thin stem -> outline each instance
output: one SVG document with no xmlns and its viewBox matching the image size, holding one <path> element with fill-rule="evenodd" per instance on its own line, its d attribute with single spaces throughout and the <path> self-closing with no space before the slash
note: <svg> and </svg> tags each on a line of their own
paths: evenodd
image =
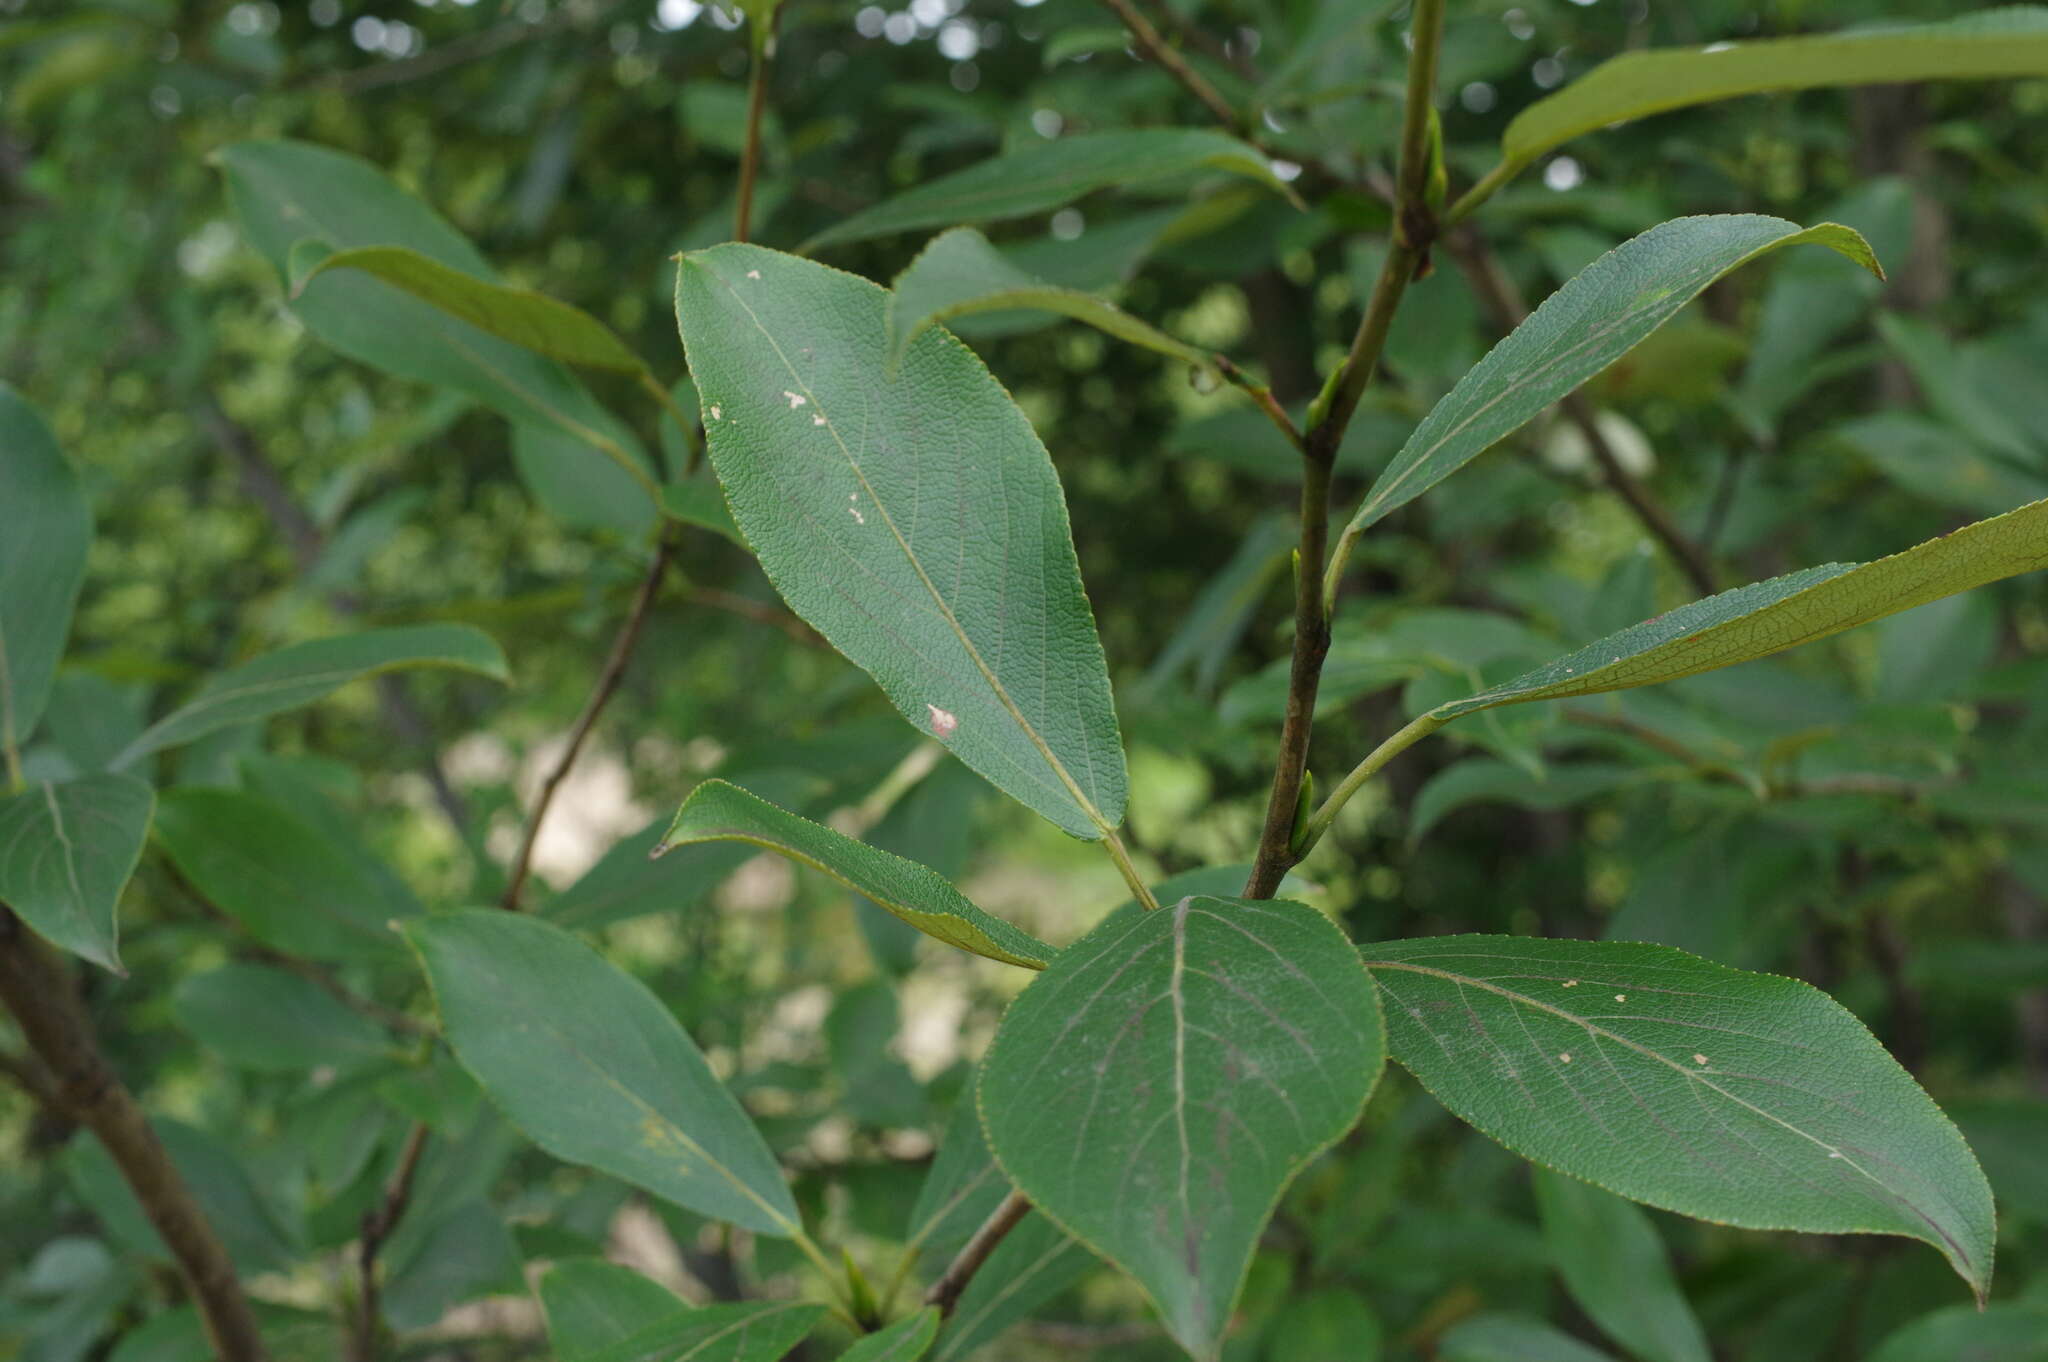
<svg viewBox="0 0 2048 1362">
<path fill-rule="evenodd" d="M 1005 1237 L 1031 1209 L 1030 1203 L 1021 1192 L 1013 1190 L 978 1229 L 924 1296 L 925 1303 L 939 1308 L 942 1317 L 949 1317 L 972 1279 Z"/>
<path fill-rule="evenodd" d="M 755 35 L 749 78 L 745 132 L 735 204 L 734 241 L 745 242 L 750 239 L 751 220 L 760 155 L 761 133 L 766 96 L 766 72 L 774 40 L 773 29 L 780 7 L 774 7 L 767 18 L 749 20 L 768 24 L 769 32 Z"/>
<path fill-rule="evenodd" d="M 543 781 L 519 848 L 511 866 L 507 885 L 499 904 L 506 911 L 519 911 L 522 888 L 530 873 L 532 857 L 543 822 L 555 794 L 569 772 L 600 715 L 616 691 L 636 647 L 678 542 L 675 525 L 664 529 L 648 571 L 639 588 L 592 691 L 557 762 Z"/>
<path fill-rule="evenodd" d="M 1504 161 L 1498 164 L 1455 201 L 1444 215 L 1443 223 L 1447 228 L 1461 223 L 1520 170 L 1521 166 Z"/>
<path fill-rule="evenodd" d="M 1306 446 L 1305 438 L 1286 410 L 1274 396 L 1269 386 L 1255 382 L 1238 366 L 1224 355 L 1216 354 L 1212 361 L 1218 371 L 1226 380 L 1246 394 L 1281 432 L 1298 452 L 1305 452 Z"/>
<path fill-rule="evenodd" d="M 267 1353 L 233 1263 L 135 1099 L 103 1059 L 70 973 L 55 952 L 25 928 L 12 912 L 0 906 L 0 1002 L 14 1016 L 31 1050 L 51 1077 L 48 1089 L 60 1111 L 94 1132 L 176 1262 L 195 1303 L 215 1355 L 224 1362 L 265 1362 Z"/>
<path fill-rule="evenodd" d="M 1356 535 L 1348 529 L 1326 569 L 1329 488 L 1337 450 L 1375 368 L 1403 294 L 1423 261 L 1437 230 L 1428 202 L 1431 116 L 1445 0 L 1415 0 L 1393 228 L 1378 279 L 1347 355 L 1310 408 L 1305 442 L 1299 557 L 1297 561 L 1295 627 L 1288 699 L 1275 774 L 1257 854 L 1243 894 L 1250 898 L 1267 898 L 1276 892 L 1288 868 L 1299 859 L 1295 825 L 1307 763 L 1317 690 L 1330 639 L 1329 620 L 1345 555 Z"/>
<path fill-rule="evenodd" d="M 424 1123 L 416 1123 L 411 1129 L 378 1205 L 362 1218 L 358 1249 L 359 1296 L 355 1330 L 352 1339 L 352 1362 L 375 1362 L 381 1331 L 377 1258 L 382 1246 L 402 1218 L 410 1200 L 412 1188 L 430 1130 Z"/>
<path fill-rule="evenodd" d="M 1117 16 L 1146 55 L 1165 70 L 1204 105 L 1225 127 L 1242 132 L 1247 130 L 1245 122 L 1209 81 L 1191 66 L 1179 52 L 1166 43 L 1154 25 L 1127 0 L 1103 0 L 1104 4 Z"/>
<path fill-rule="evenodd" d="M 1334 788 L 1321 806 L 1305 820 L 1295 855 L 1296 861 L 1306 856 L 1323 836 L 1343 806 L 1381 769 L 1399 753 L 1444 725 L 1448 720 L 1425 713 L 1385 740 L 1366 757 Z"/>
<path fill-rule="evenodd" d="M 1152 891 L 1131 861 L 1128 851 L 1114 828 L 1103 827 L 1102 843 L 1138 903 L 1146 910 L 1155 910 L 1160 906 Z"/>
<path fill-rule="evenodd" d="M 686 461 L 681 473 L 686 477 L 695 472 L 701 458 L 703 442 L 701 428 L 675 402 L 669 390 L 662 387 L 649 371 L 642 369 L 638 375 L 638 381 L 676 424 L 687 445 Z"/>
</svg>

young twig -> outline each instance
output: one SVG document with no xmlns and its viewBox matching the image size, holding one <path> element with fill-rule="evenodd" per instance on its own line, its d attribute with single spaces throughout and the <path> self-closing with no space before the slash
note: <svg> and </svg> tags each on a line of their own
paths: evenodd
<svg viewBox="0 0 2048 1362">
<path fill-rule="evenodd" d="M 1165 70 L 1206 107 L 1226 127 L 1241 134 L 1249 132 L 1247 124 L 1228 101 L 1172 47 L 1165 42 L 1155 26 L 1127 0 L 1103 0 L 1104 4 L 1118 17 L 1145 55 Z"/>
<path fill-rule="evenodd" d="M 363 1215 L 357 1253 L 359 1288 L 355 1326 L 351 1340 L 351 1362 L 376 1362 L 382 1330 L 377 1259 L 383 1245 L 402 1218 L 407 1206 L 429 1132 L 424 1122 L 413 1125 L 377 1206 Z"/>
<path fill-rule="evenodd" d="M 216 1356 L 224 1362 L 265 1362 L 267 1353 L 233 1263 L 138 1104 L 103 1058 L 71 975 L 55 952 L 26 928 L 12 912 L 0 906 L 0 1002 L 14 1016 L 30 1048 L 50 1079 L 43 1092 L 60 1112 L 90 1130 L 99 1139 L 172 1256 L 190 1292 Z"/>
<path fill-rule="evenodd" d="M 767 25 L 767 31 L 754 36 L 753 53 L 750 65 L 745 132 L 735 203 L 734 240 L 740 242 L 750 241 L 751 220 L 760 155 L 761 134 L 767 87 L 767 70 L 774 43 L 774 28 L 779 17 L 780 7 L 776 5 L 764 19 L 750 19 L 749 23 L 758 22 Z"/>
<path fill-rule="evenodd" d="M 1022 1193 L 1013 1190 L 978 1229 L 924 1296 L 924 1303 L 938 1307 L 942 1316 L 950 1316 L 970 1282 L 1004 1238 L 1032 1208 Z"/>
<path fill-rule="evenodd" d="M 663 530 L 647 574 L 643 579 L 591 693 L 559 758 L 542 783 L 518 850 L 509 870 L 507 886 L 500 900 L 501 909 L 518 912 L 523 887 L 530 873 L 533 853 L 548 809 L 560 785 L 566 778 L 596 722 L 617 689 L 637 645 L 678 542 L 678 526 L 671 524 Z"/>
</svg>

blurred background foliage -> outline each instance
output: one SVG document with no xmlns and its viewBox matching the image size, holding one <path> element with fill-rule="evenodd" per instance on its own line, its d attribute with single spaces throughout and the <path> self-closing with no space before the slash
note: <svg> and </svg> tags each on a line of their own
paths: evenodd
<svg viewBox="0 0 2048 1362">
<path fill-rule="evenodd" d="M 247 137 L 301 138 L 363 157 L 439 210 L 511 280 L 582 306 L 620 331 L 665 381 L 682 378 L 669 256 L 728 236 L 744 111 L 745 35 L 694 0 L 0 0 L 0 373 L 42 411 L 87 480 L 98 522 L 85 596 L 38 763 L 107 750 L 212 670 L 284 642 L 375 624 L 466 620 L 505 645 L 512 686 L 437 672 L 387 680 L 187 748 L 168 777 L 284 805 L 436 906 L 493 900 L 533 788 L 579 707 L 650 549 L 645 520 L 557 478 L 498 414 L 326 349 L 291 314 L 277 271 L 246 242 L 210 153 Z M 1399 761 L 1296 875 L 1299 895 L 1341 916 L 1358 940 L 1468 930 L 1652 940 L 1813 981 L 1857 1011 L 1966 1129 L 2001 1199 L 2000 1298 L 2048 1308 L 2048 909 L 2048 619 L 2040 580 L 2025 577 L 1776 659 L 1661 689 L 1490 714 Z M 1531 301 L 1628 236 L 1682 213 L 1752 211 L 1859 227 L 1891 270 L 1884 287 L 1828 252 L 1798 252 L 1731 276 L 1591 388 L 1613 447 L 1730 585 L 1814 563 L 1874 558 L 2048 492 L 2048 81 L 1752 97 L 1583 137 L 1498 196 L 1480 226 Z M 646 866 L 647 827 L 714 770 L 817 816 L 860 802 L 916 741 L 862 674 L 809 641 L 738 545 L 692 532 L 631 668 L 542 838 L 537 904 L 649 980 L 743 1095 L 837 1239 L 886 1266 L 967 1069 L 1023 975 L 918 940 L 820 878 L 721 849 Z M 606 1251 L 698 1298 L 784 1291 L 793 1251 L 728 1235 L 520 1145 L 449 1064 L 381 1033 L 355 1058 L 254 1063 L 215 973 L 264 964 L 152 849 L 122 908 L 129 978 L 88 975 L 89 999 L 119 1070 L 183 1136 L 178 1153 L 278 1311 L 328 1309 L 346 1287 L 335 1264 L 417 1117 L 439 1136 L 391 1263 L 387 1319 L 463 1357 L 531 1356 L 540 1348 L 520 1266 Z M 1256 839 L 1284 691 L 1293 453 L 1241 402 L 1194 392 L 1174 366 L 1038 314 L 961 327 L 1034 421 L 1060 468 L 1131 751 L 1133 850 L 1159 875 L 1245 861 Z M 1383 245 L 1386 207 L 1368 191 L 1394 140 L 1405 6 L 1349 0 L 1165 0 L 1160 18 L 1316 191 L 1311 213 L 1239 186 L 1171 181 L 1112 189 L 989 233 L 1049 276 L 1113 290 L 1126 308 L 1267 375 L 1284 402 L 1304 403 L 1342 350 Z M 1205 113 L 1084 0 L 914 0 L 908 8 L 793 0 L 782 17 L 755 239 L 784 249 L 910 183 L 1064 131 L 1204 124 Z M 1597 476 L 1575 430 L 1542 422 L 1370 536 L 1337 628 L 1314 764 L 1330 780 L 1403 717 L 1698 594 Z M 1559 1279 L 1524 1167 L 1390 1071 L 1361 1130 L 1299 1180 L 1256 1264 L 1232 1358 L 1427 1358 L 1474 1311 L 1535 1315 L 1602 1347 L 1601 1310 Z M 162 1356 L 136 1328 L 173 1294 L 161 1255 L 90 1151 L 8 1088 L 0 1101 L 0 1353 L 43 1362 Z M 1454 179 L 1477 176 L 1514 111 L 1619 51 L 1949 14 L 1914 0 L 1457 0 L 1439 94 Z M 1761 1235 L 1653 1216 L 1719 1358 L 1856 1359 L 1958 1294 L 1938 1257 L 1906 1242 Z M 954 877 L 979 904 L 1062 943 L 1123 896 L 1106 864 L 947 763 L 869 835 Z M 1355 491 L 1495 334 L 1459 271 L 1443 258 L 1407 306 L 1342 461 Z M 1171 1356 L 1127 1286 L 1075 1259 L 987 1358 Z M 680 433 L 625 379 L 589 385 L 676 472 Z M 828 261 L 886 283 L 923 244 L 922 233 L 828 249 Z M 425 1014 L 416 977 L 353 967 L 357 990 Z"/>
</svg>

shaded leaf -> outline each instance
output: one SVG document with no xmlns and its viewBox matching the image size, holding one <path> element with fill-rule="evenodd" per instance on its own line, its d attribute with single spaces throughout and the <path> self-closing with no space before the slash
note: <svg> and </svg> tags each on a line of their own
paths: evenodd
<svg viewBox="0 0 2048 1362">
<path fill-rule="evenodd" d="M 672 847 L 710 841 L 736 840 L 750 843 L 821 871 L 929 935 L 954 946 L 1002 962 L 1039 970 L 1054 957 L 1052 948 L 976 907 L 941 876 L 919 864 L 866 845 L 785 811 L 729 783 L 713 779 L 701 783 L 683 804 L 654 856 Z"/>
<path fill-rule="evenodd" d="M 249 1069 L 303 1074 L 325 1065 L 345 1070 L 382 1057 L 391 1047 L 387 1034 L 309 981 L 285 970 L 256 964 L 234 963 L 184 979 L 172 995 L 172 1008 L 180 1024 L 202 1043 L 232 1064 Z"/>
<path fill-rule="evenodd" d="M 748 547 L 733 520 L 723 494 L 715 483 L 705 480 L 664 484 L 661 490 L 660 509 L 668 518 L 709 530 L 722 536 L 744 548 Z"/>
<path fill-rule="evenodd" d="M 1827 996 L 1794 979 L 1737 971 L 1664 946 L 1473 935 L 1405 940 L 1362 948 L 1386 1006 L 1390 1052 L 1453 1112 L 1517 1153 L 1635 1200 L 1692 1216 L 1750 1228 L 1897 1234 L 1935 1246 L 1981 1297 L 1989 1287 L 1993 1229 L 1990 1191 L 1962 1136 L 1860 1021 Z"/>
<path fill-rule="evenodd" d="M 92 530 L 91 515 L 75 474 L 42 419 L 10 386 L 0 381 L 0 748 L 15 753 L 33 732 L 43 712 L 83 578 Z"/>
<path fill-rule="evenodd" d="M 858 1341 L 838 1358 L 838 1362 L 917 1362 L 930 1348 L 938 1333 L 940 1318 L 936 1307 L 925 1307 Z"/>
<path fill-rule="evenodd" d="M 119 974 L 117 901 L 135 868 L 151 822 L 154 795 L 148 785 L 132 776 L 96 773 L 61 782 L 41 781 L 0 802 L 0 898 L 36 933 L 54 944 Z"/>
<path fill-rule="evenodd" d="M 394 1329 L 404 1331 L 425 1328 L 440 1320 L 451 1307 L 484 1296 L 518 1289 L 522 1285 L 518 1250 L 502 1215 L 485 1200 L 473 1197 L 433 1214 L 422 1214 L 406 1244 L 409 1252 L 392 1252 L 388 1269 L 390 1278 L 380 1298 L 381 1312 Z"/>
<path fill-rule="evenodd" d="M 595 1257 L 562 1259 L 554 1263 L 540 1281 L 538 1293 L 546 1315 L 548 1338 L 559 1362 L 573 1362 L 675 1317 L 687 1305 L 672 1290 L 630 1268 Z"/>
<path fill-rule="evenodd" d="M 755 1302 L 742 1304 L 716 1305 L 684 1311 L 667 1321 L 639 1331 L 617 1343 L 584 1356 L 581 1362 L 777 1362 L 808 1335 L 825 1312 L 822 1306 L 792 1302 Z"/>
<path fill-rule="evenodd" d="M 1962 1305 L 1927 1314 L 1886 1336 L 1866 1362 L 2009 1362 L 2048 1362 L 2048 1310 L 2035 1301 L 1996 1304 L 1978 1311 Z"/>
<path fill-rule="evenodd" d="M 886 378 L 885 291 L 851 275 L 762 248 L 731 244 L 684 257 L 678 276 L 677 315 L 700 394 L 711 457 L 743 534 L 790 607 L 878 681 L 902 713 L 1006 792 L 1078 837 L 1098 837 L 1117 826 L 1125 801 L 1125 764 L 1102 651 L 1082 587 L 1057 475 L 1029 423 L 973 354 L 944 333 L 928 333 L 912 346 L 895 381 Z"/>
<path fill-rule="evenodd" d="M 1191 897 L 1161 911 L 1122 910 L 1061 954 L 1008 1011 L 983 1065 L 977 1093 L 991 1148 L 1004 1171 L 1038 1210 L 1134 1276 L 1156 1303 L 1171 1335 L 1198 1358 L 1215 1358 L 1259 1235 L 1293 1174 L 1355 1123 L 1382 1065 L 1383 1041 L 1376 997 L 1341 932 L 1320 914 L 1299 904 Z"/>
<path fill-rule="evenodd" d="M 558 1158 L 598 1168 L 690 1209 L 760 1232 L 787 1235 L 799 1229 L 797 1209 L 773 1157 L 754 1126 L 666 1007 L 644 986 L 569 933 L 549 924 L 501 912 L 470 910 L 419 920 L 407 929 L 431 979 L 449 1041 L 464 1065 L 520 1130 Z"/>
<path fill-rule="evenodd" d="M 1542 1320 L 1514 1314 L 1489 1312 L 1467 1318 L 1441 1337 L 1436 1355 L 1443 1362 L 1615 1362 L 1611 1356 L 1581 1342 Z"/>
<path fill-rule="evenodd" d="M 1004 1238 L 962 1294 L 930 1355 L 931 1362 L 963 1362 L 1097 1268 L 1100 1260 L 1057 1225 L 1037 1214 L 1029 1215 Z"/>
<path fill-rule="evenodd" d="M 1539 1167 L 1534 1174 L 1534 1186 L 1545 1238 L 1553 1261 L 1576 1303 L 1611 1337 L 1642 1362 L 1712 1362 L 1705 1334 L 1674 1278 L 1667 1250 L 1646 1213 L 1633 1204 L 1592 1185 Z"/>
<path fill-rule="evenodd" d="M 253 1182 L 241 1158 L 215 1135 L 184 1123 L 160 1118 L 149 1122 L 163 1148 L 242 1274 L 287 1270 L 301 1250 Z M 96 1136 L 81 1133 L 62 1153 L 62 1167 L 78 1196 L 114 1237 L 134 1252 L 169 1263 L 171 1255 L 117 1165 Z"/>
</svg>

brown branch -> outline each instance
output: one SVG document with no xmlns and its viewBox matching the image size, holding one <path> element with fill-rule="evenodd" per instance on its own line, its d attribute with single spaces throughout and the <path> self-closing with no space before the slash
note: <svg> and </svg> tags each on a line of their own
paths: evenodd
<svg viewBox="0 0 2048 1362">
<path fill-rule="evenodd" d="M 231 1259 L 135 1099 L 103 1059 L 70 973 L 55 952 L 25 928 L 12 912 L 0 907 L 0 1002 L 14 1015 L 31 1050 L 50 1075 L 49 1091 L 58 1109 L 93 1132 L 107 1151 L 174 1259 L 196 1305 L 216 1356 L 224 1362 L 265 1362 L 267 1354 Z"/>
<path fill-rule="evenodd" d="M 808 647 L 830 650 L 830 644 L 798 616 L 773 606 L 722 588 L 694 586 L 683 589 L 682 598 L 688 602 L 733 614 L 776 628 L 798 643 Z"/>
<path fill-rule="evenodd" d="M 1119 18 L 1143 52 L 1207 107 L 1224 126 L 1242 134 L 1251 132 L 1246 122 L 1212 84 L 1189 64 L 1179 52 L 1164 41 L 1156 27 L 1128 0 L 1103 0 L 1104 4 Z"/>
<path fill-rule="evenodd" d="M 443 71 L 484 58 L 574 25 L 594 26 L 623 1 L 613 0 L 593 7 L 575 3 L 564 4 L 538 23 L 515 18 L 451 41 L 415 57 L 328 75 L 306 84 L 314 87 L 327 86 L 349 94 L 430 77 Z"/>
<path fill-rule="evenodd" d="M 750 16 L 748 23 L 765 23 L 767 31 L 758 35 L 750 34 L 754 41 L 749 76 L 745 130 L 735 204 L 734 239 L 740 243 L 750 240 L 751 221 L 760 152 L 767 87 L 767 70 L 774 44 L 774 29 L 779 18 L 780 6 L 771 6 L 766 17 Z"/>
<path fill-rule="evenodd" d="M 1021 1192 L 1013 1190 L 978 1229 L 925 1294 L 924 1303 L 938 1307 L 943 1318 L 950 1316 L 969 1283 L 1003 1239 L 1031 1209 L 1031 1205 Z"/>
<path fill-rule="evenodd" d="M 1255 86 L 1263 83 L 1264 75 L 1255 59 L 1229 42 L 1218 39 L 1179 11 L 1173 4 L 1161 0 L 1155 5 L 1182 37 L 1200 47 L 1214 59 L 1232 68 L 1242 79 Z"/>
<path fill-rule="evenodd" d="M 350 1352 L 351 1362 L 376 1362 L 381 1331 L 377 1259 L 382 1246 L 401 1219 L 409 1203 L 412 1188 L 429 1132 L 424 1122 L 413 1125 L 377 1206 L 363 1215 L 358 1246 L 359 1299 Z"/>
<path fill-rule="evenodd" d="M 617 690 L 651 612 L 652 605 L 677 547 L 679 526 L 671 523 L 662 533 L 653 558 L 590 695 L 571 732 L 567 744 L 539 790 L 520 845 L 511 866 L 507 886 L 500 900 L 500 907 L 508 911 L 519 911 L 521 892 L 530 873 L 535 846 L 551 802 L 572 767 L 602 711 Z"/>
</svg>

